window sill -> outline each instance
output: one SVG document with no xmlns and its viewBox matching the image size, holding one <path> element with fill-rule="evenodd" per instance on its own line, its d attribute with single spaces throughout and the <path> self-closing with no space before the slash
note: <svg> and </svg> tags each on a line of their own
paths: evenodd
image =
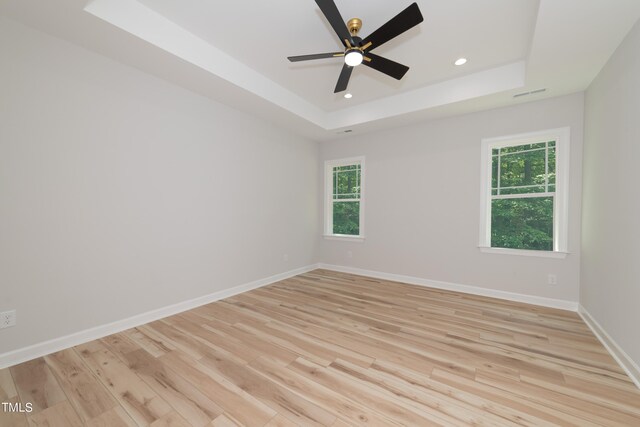
<svg viewBox="0 0 640 427">
<path fill-rule="evenodd" d="M 552 251 L 521 250 L 517 249 L 501 248 L 486 247 L 480 246 L 479 248 L 482 253 L 487 253 L 507 255 L 527 256 L 532 257 L 550 258 L 563 259 L 567 257 L 568 252 Z"/>
<path fill-rule="evenodd" d="M 331 234 L 331 235 L 326 234 L 322 236 L 325 238 L 323 239 L 330 240 L 344 241 L 359 242 L 364 242 L 365 238 L 364 236 L 342 235 L 335 234 Z"/>
</svg>

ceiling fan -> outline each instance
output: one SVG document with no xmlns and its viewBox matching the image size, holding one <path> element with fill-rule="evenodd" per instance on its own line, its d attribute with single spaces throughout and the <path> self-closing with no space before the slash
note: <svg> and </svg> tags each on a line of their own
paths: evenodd
<svg viewBox="0 0 640 427">
<path fill-rule="evenodd" d="M 352 18 L 346 24 L 333 0 L 315 0 L 325 17 L 340 39 L 345 48 L 343 52 L 335 52 L 287 57 L 289 61 L 294 62 L 339 57 L 344 58 L 344 64 L 334 91 L 336 93 L 346 90 L 354 67 L 363 64 L 398 80 L 402 79 L 410 67 L 371 53 L 371 51 L 422 22 L 423 17 L 416 2 L 412 4 L 368 36 L 363 39 L 357 36 L 362 26 L 362 21 L 358 18 Z"/>
</svg>

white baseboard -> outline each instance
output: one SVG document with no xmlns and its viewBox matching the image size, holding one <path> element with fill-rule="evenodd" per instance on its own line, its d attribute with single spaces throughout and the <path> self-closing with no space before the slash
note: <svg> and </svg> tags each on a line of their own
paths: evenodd
<svg viewBox="0 0 640 427">
<path fill-rule="evenodd" d="M 578 302 L 566 300 L 555 299 L 497 290 L 479 287 L 425 279 L 415 277 L 349 267 L 320 263 L 318 268 L 371 277 L 380 279 L 406 283 L 415 285 L 447 290 L 470 294 L 490 297 L 548 307 L 572 311 L 578 311 Z"/>
<path fill-rule="evenodd" d="M 52 353 L 97 339 L 157 320 L 235 295 L 271 284 L 318 268 L 317 263 L 258 280 L 219 291 L 200 297 L 161 308 L 103 325 L 81 331 L 12 351 L 0 354 L 0 369 L 8 367 Z"/>
<path fill-rule="evenodd" d="M 626 353 L 605 330 L 591 315 L 582 305 L 579 305 L 578 313 L 603 345 L 628 375 L 637 387 L 640 389 L 640 368 Z"/>
</svg>

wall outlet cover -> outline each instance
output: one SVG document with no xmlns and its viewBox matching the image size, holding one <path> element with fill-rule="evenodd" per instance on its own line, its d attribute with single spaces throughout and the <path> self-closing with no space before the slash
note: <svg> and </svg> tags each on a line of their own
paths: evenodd
<svg viewBox="0 0 640 427">
<path fill-rule="evenodd" d="M 8 311 L 0 313 L 0 329 L 5 328 L 11 327 L 16 325 L 16 311 L 14 310 L 10 310 L 12 311 Z"/>
</svg>

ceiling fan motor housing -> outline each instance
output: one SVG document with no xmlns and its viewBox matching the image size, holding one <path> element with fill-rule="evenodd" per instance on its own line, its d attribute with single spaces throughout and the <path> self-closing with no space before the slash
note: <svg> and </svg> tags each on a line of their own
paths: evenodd
<svg viewBox="0 0 640 427">
<path fill-rule="evenodd" d="M 347 23 L 347 27 L 349 31 L 352 36 L 356 36 L 362 27 L 362 23 L 361 19 L 357 18 L 351 18 Z"/>
</svg>

